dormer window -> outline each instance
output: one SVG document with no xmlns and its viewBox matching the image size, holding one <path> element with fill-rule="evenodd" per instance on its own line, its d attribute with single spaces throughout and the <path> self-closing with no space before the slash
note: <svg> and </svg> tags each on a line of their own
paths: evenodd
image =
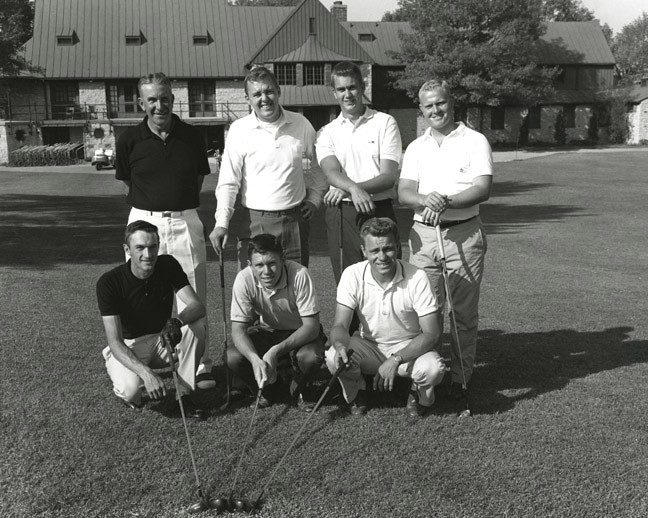
<svg viewBox="0 0 648 518">
<path fill-rule="evenodd" d="M 140 31 L 140 34 L 136 35 L 126 35 L 125 38 L 125 42 L 127 46 L 137 46 L 142 45 L 143 41 L 143 36 Z"/>
<path fill-rule="evenodd" d="M 70 32 L 72 33 L 66 34 L 61 34 L 56 36 L 57 45 L 62 46 L 71 46 L 76 44 L 79 40 L 77 36 L 75 31 Z"/>
<path fill-rule="evenodd" d="M 358 36 L 358 40 L 361 42 L 373 42 L 376 38 L 374 34 L 372 33 L 360 33 Z"/>
<path fill-rule="evenodd" d="M 311 35 L 315 35 L 317 31 L 316 30 L 316 18 L 314 17 L 310 17 L 309 20 L 309 34 Z"/>
<path fill-rule="evenodd" d="M 211 39 L 209 33 L 202 35 L 194 35 L 193 38 L 193 44 L 197 46 L 205 46 L 210 44 L 212 40 Z"/>
</svg>

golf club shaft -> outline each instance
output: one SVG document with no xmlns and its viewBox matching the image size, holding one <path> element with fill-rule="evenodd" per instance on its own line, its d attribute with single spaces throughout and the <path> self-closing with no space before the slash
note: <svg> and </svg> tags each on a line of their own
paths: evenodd
<svg viewBox="0 0 648 518">
<path fill-rule="evenodd" d="M 225 287 L 224 262 L 224 250 L 221 250 L 219 257 L 219 263 L 221 294 L 222 317 L 222 321 L 224 340 L 224 347 L 222 356 L 222 360 L 224 364 L 226 380 L 226 399 L 224 404 L 219 408 L 223 410 L 229 405 L 230 395 L 230 385 L 231 383 L 229 369 L 227 363 L 228 349 L 227 316 L 226 304 Z"/>
<path fill-rule="evenodd" d="M 343 249 L 343 231 L 344 227 L 343 214 L 343 203 L 344 202 L 340 201 L 339 208 L 339 234 L 338 239 L 339 249 L 339 253 L 340 277 L 344 270 L 343 263 L 344 252 Z"/>
<path fill-rule="evenodd" d="M 436 228 L 437 240 L 440 253 L 446 296 L 448 303 L 450 316 L 450 320 L 455 337 L 462 374 L 462 388 L 466 390 L 467 386 L 461 347 L 452 298 L 449 282 L 449 274 L 447 268 L 443 238 L 440 225 L 437 223 Z"/>
<path fill-rule="evenodd" d="M 301 427 L 295 435 L 291 443 L 266 482 L 257 498 L 253 504 L 251 509 L 255 509 L 260 501 L 269 485 L 283 462 L 287 457 L 299 438 L 301 434 L 309 422 L 320 406 L 332 386 L 342 371 L 348 367 L 345 365 L 340 365 L 327 384 L 323 392 L 312 411 L 307 418 Z M 347 357 L 349 360 L 353 352 L 350 348 L 347 352 Z"/>
<path fill-rule="evenodd" d="M 243 447 L 235 473 L 230 493 L 230 497 L 232 497 L 236 484 L 240 470 L 241 465 L 243 460 L 248 442 L 259 404 L 262 394 L 262 388 L 260 387 L 258 391 L 254 408 L 250 422 L 248 428 L 244 442 Z"/>
<path fill-rule="evenodd" d="M 187 424 L 186 417 L 182 400 L 175 361 L 172 349 L 170 345 L 166 344 L 165 345 L 172 369 L 172 375 L 178 398 L 178 401 L 181 412 L 182 419 L 187 441 L 188 448 L 198 491 L 199 496 L 203 501 L 204 497 L 197 469 L 193 453 L 192 446 Z"/>
</svg>

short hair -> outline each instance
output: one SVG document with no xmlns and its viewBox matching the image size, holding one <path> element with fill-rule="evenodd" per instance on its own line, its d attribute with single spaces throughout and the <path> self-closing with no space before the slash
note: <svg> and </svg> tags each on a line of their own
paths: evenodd
<svg viewBox="0 0 648 518">
<path fill-rule="evenodd" d="M 124 244 L 129 245 L 129 240 L 132 235 L 136 232 L 141 231 L 148 233 L 155 234 L 159 241 L 159 237 L 158 228 L 154 225 L 146 221 L 140 220 L 136 220 L 127 225 L 126 229 L 124 233 Z"/>
<path fill-rule="evenodd" d="M 392 235 L 397 243 L 400 243 L 399 231 L 396 223 L 391 218 L 383 217 L 378 218 L 374 217 L 366 221 L 362 226 L 360 232 L 360 236 L 363 241 L 366 235 L 371 235 L 375 237 L 384 237 L 390 235 Z"/>
<path fill-rule="evenodd" d="M 335 87 L 334 78 L 337 77 L 351 77 L 355 79 L 363 88 L 365 84 L 361 71 L 357 64 L 347 61 L 342 62 L 338 63 L 333 67 L 331 72 L 330 81 L 331 87 Z"/>
<path fill-rule="evenodd" d="M 257 253 L 261 255 L 269 253 L 276 253 L 283 257 L 284 253 L 284 249 L 278 237 L 266 233 L 257 235 L 251 238 L 248 245 L 248 259 L 251 259 L 253 253 Z"/>
<path fill-rule="evenodd" d="M 172 87 L 170 79 L 162 72 L 157 72 L 140 77 L 137 87 L 141 96 L 141 86 L 145 84 L 159 84 L 168 86 L 171 90 Z"/>
<path fill-rule="evenodd" d="M 453 98 L 452 90 L 450 86 L 447 81 L 439 79 L 433 79 L 425 82 L 420 88 L 418 94 L 419 98 L 423 92 L 430 91 L 437 89 L 441 89 L 445 93 L 452 98 Z"/>
<path fill-rule="evenodd" d="M 247 96 L 247 87 L 248 83 L 255 82 L 271 82 L 278 91 L 280 88 L 278 82 L 274 74 L 267 68 L 265 66 L 257 65 L 258 66 L 253 66 L 247 74 L 244 80 L 244 90 Z"/>
</svg>

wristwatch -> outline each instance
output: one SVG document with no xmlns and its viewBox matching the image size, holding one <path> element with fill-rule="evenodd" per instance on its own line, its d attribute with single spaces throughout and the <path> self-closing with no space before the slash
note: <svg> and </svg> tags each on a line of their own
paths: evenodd
<svg viewBox="0 0 648 518">
<path fill-rule="evenodd" d="M 397 363 L 399 365 L 403 363 L 403 359 L 401 355 L 393 354 L 392 354 L 390 358 L 393 358 Z"/>
</svg>

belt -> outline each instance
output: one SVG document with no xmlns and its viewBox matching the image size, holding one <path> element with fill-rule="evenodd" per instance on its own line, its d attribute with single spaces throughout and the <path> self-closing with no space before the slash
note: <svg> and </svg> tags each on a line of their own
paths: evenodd
<svg viewBox="0 0 648 518">
<path fill-rule="evenodd" d="M 476 216 L 463 220 L 457 220 L 441 221 L 439 224 L 440 228 L 448 228 L 456 226 L 460 224 L 462 224 L 472 220 L 476 218 Z M 428 223 L 420 221 L 416 221 L 416 222 L 424 225 L 430 227 L 434 227 L 436 226 L 429 223 Z"/>
<path fill-rule="evenodd" d="M 184 215 L 186 211 L 163 211 L 159 212 L 153 211 L 144 211 L 147 215 L 157 217 L 171 218 L 176 217 L 180 217 Z"/>
<path fill-rule="evenodd" d="M 378 200 L 373 202 L 375 206 L 383 206 L 392 205 L 392 199 L 381 199 L 383 200 Z M 354 206 L 354 202 L 347 200 L 342 200 L 342 202 L 341 202 L 343 205 Z"/>
<path fill-rule="evenodd" d="M 269 210 L 247 209 L 251 212 L 255 212 L 261 215 L 266 215 L 266 214 L 279 216 L 296 214 L 300 212 L 301 203 L 300 205 L 293 208 L 289 209 L 275 211 Z"/>
</svg>

